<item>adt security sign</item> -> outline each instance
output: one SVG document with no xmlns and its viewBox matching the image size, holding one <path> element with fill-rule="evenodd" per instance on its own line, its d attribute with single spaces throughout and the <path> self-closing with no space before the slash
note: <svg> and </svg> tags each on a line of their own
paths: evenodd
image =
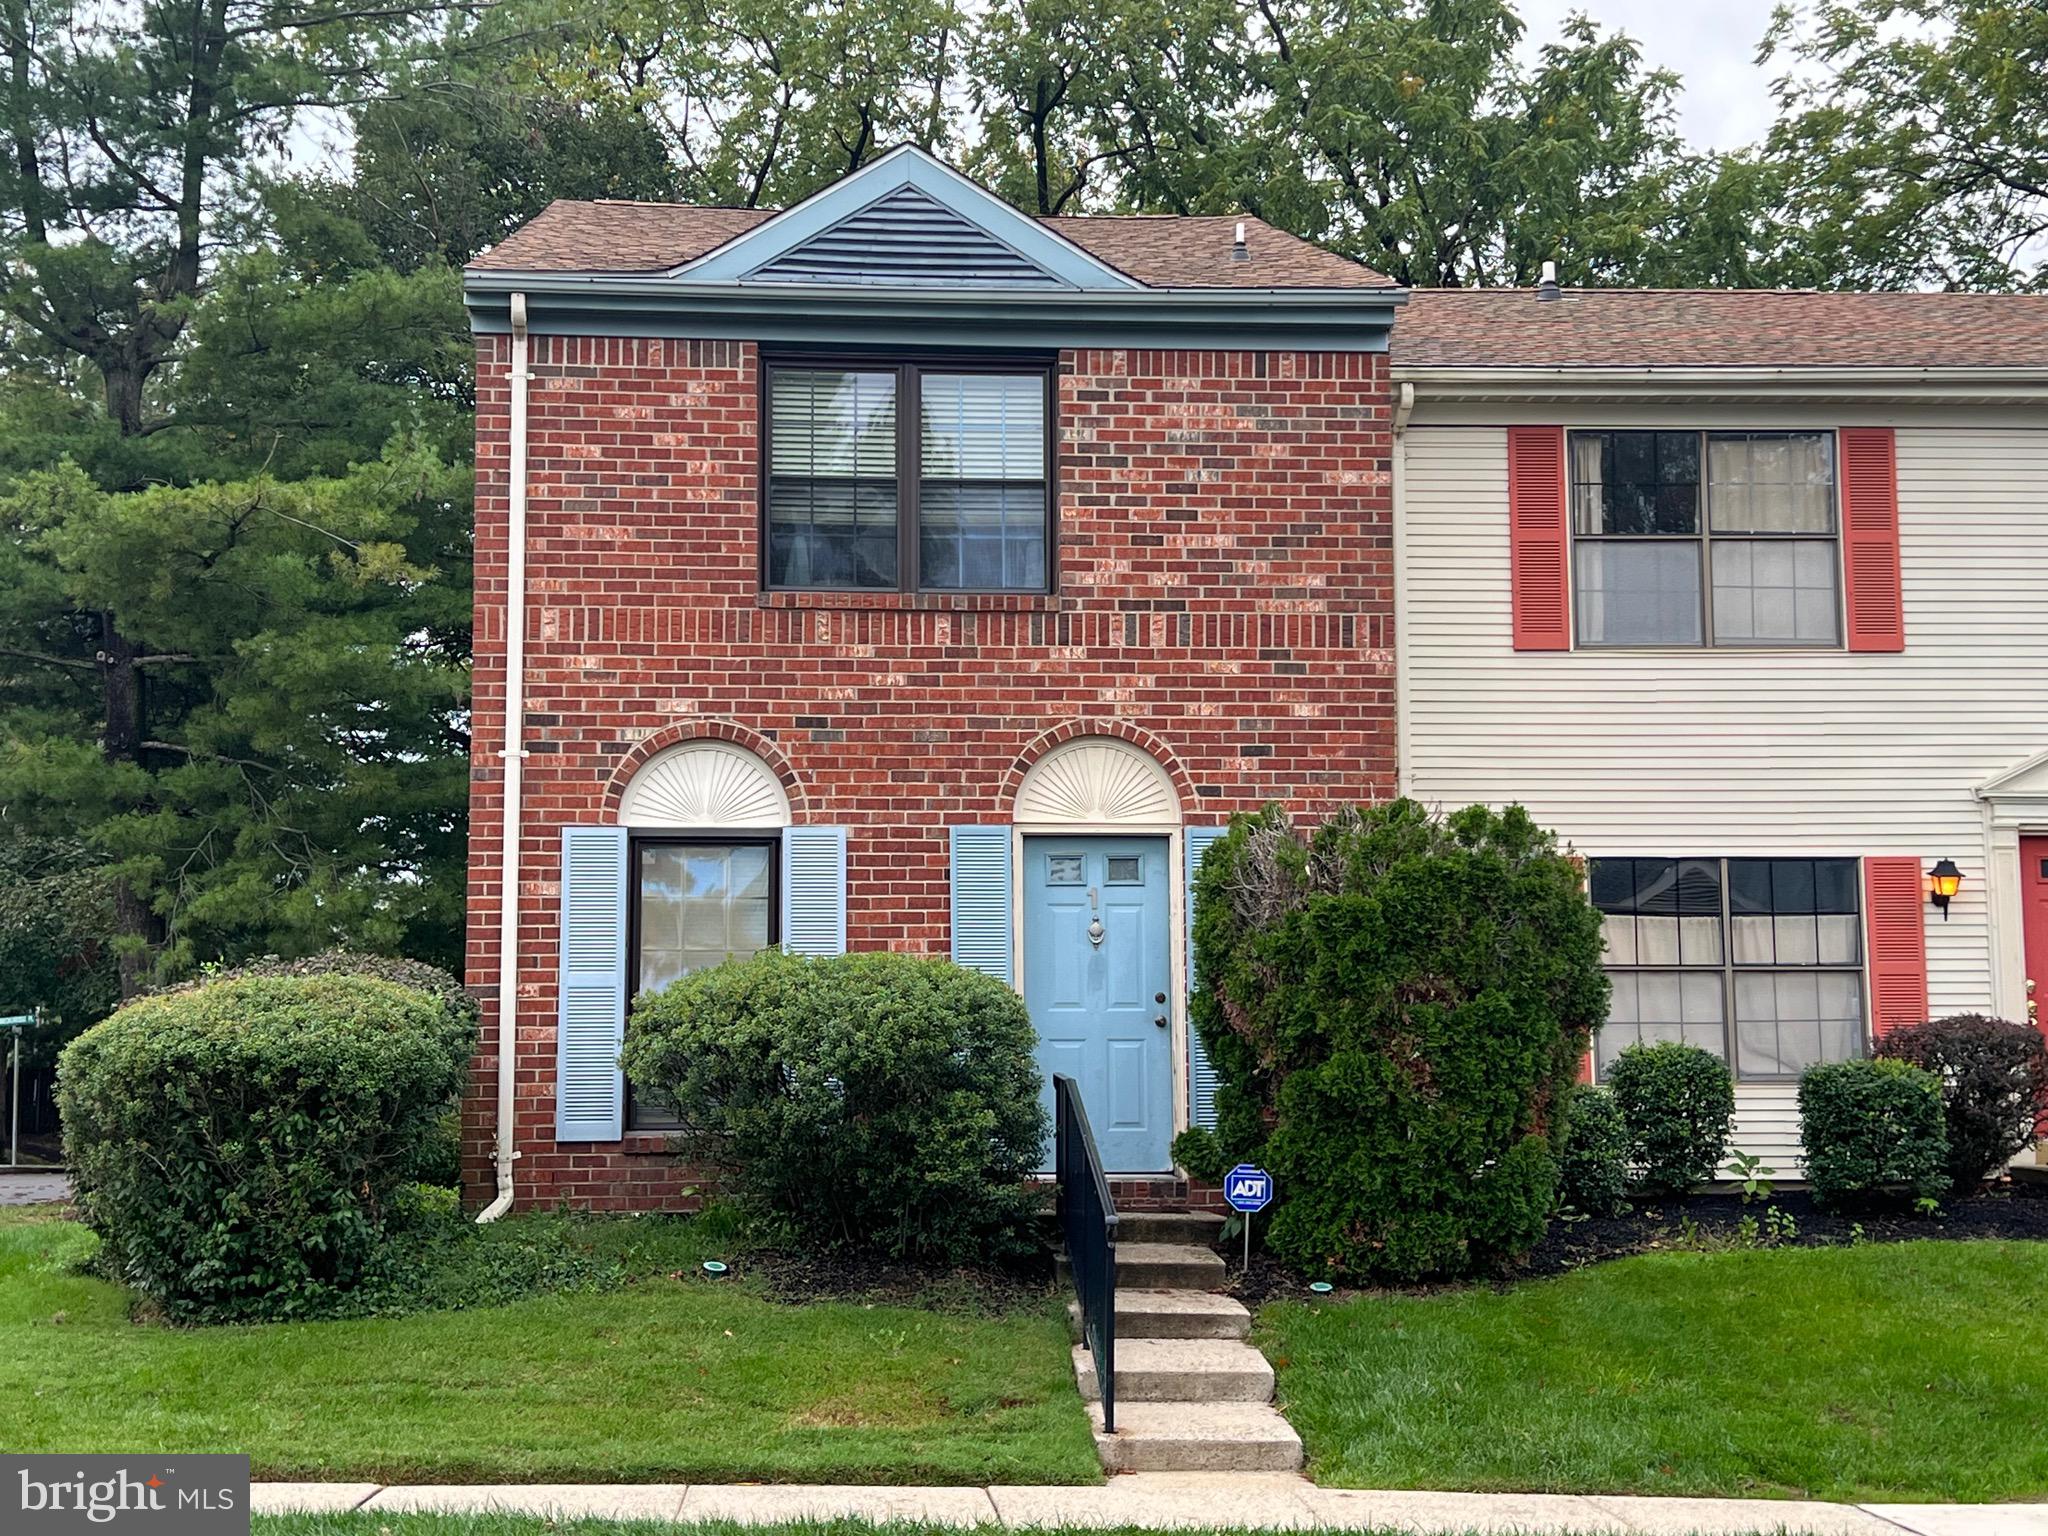
<svg viewBox="0 0 2048 1536">
<path fill-rule="evenodd" d="M 1273 1182 L 1271 1176 L 1263 1169 L 1247 1164 L 1239 1164 L 1227 1175 L 1224 1188 L 1227 1202 L 1237 1211 L 1247 1214 L 1255 1213 L 1271 1203 L 1273 1196 Z"/>
<path fill-rule="evenodd" d="M 1245 1216 L 1245 1267 L 1248 1272 L 1251 1250 L 1251 1224 L 1248 1218 L 1272 1202 L 1274 1191 L 1273 1179 L 1267 1171 L 1249 1164 L 1239 1164 L 1230 1171 L 1223 1182 L 1226 1201 L 1237 1211 Z"/>
</svg>

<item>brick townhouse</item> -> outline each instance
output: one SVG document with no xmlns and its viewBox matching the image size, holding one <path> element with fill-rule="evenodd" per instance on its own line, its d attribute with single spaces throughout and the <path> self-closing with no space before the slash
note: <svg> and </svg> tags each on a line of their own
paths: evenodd
<svg viewBox="0 0 2048 1536">
<path fill-rule="evenodd" d="M 630 998 L 697 965 L 775 944 L 807 954 L 885 948 L 952 957 L 1018 985 L 1042 1033 L 1041 1058 L 1082 1082 L 1103 1154 L 1127 1202 L 1180 1198 L 1169 1143 L 1206 1109 L 1207 1073 L 1186 1027 L 1188 869 L 1233 813 L 1276 799 L 1299 808 L 1385 796 L 1395 788 L 1390 330 L 1405 293 L 1375 273 L 1248 218 L 1028 218 L 919 151 L 904 147 L 783 212 L 559 202 L 468 269 L 465 288 L 478 343 L 476 660 L 468 972 L 487 1012 L 466 1136 L 471 1196 L 620 1209 L 687 1203 L 657 1112 L 635 1102 L 615 1062 Z"/>
<path fill-rule="evenodd" d="M 1521 802 L 1587 857 L 1617 996 L 1590 1070 L 1636 1039 L 1684 1039 L 1722 1054 L 1738 1079 L 1737 1149 L 1797 1173 L 1796 1075 L 1931 1011 L 2033 1012 L 2048 971 L 2048 426 L 2048 297 L 1403 289 L 1251 218 L 1028 218 L 916 149 L 902 148 L 784 212 L 559 202 L 467 271 L 478 357 L 477 605 L 468 978 L 486 1009 L 466 1136 L 472 1199 L 621 1208 L 685 1204 L 659 1116 L 633 1102 L 616 1059 L 631 997 L 731 953 L 889 948 L 954 957 L 1021 990 L 1048 1066 L 1077 1078 L 1123 1207 L 1198 1199 L 1172 1169 L 1172 1134 L 1209 1115 L 1211 1078 L 1186 1025 L 1188 872 L 1233 813 L 1277 799 L 1300 811 L 1406 791 L 1434 804 Z"/>
</svg>

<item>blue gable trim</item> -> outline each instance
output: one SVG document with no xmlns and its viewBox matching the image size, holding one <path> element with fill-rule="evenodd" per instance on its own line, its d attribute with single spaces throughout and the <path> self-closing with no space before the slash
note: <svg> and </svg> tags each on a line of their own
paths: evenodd
<svg viewBox="0 0 2048 1536">
<path fill-rule="evenodd" d="M 1064 287 L 1003 291 L 897 287 L 855 289 L 784 283 L 694 285 L 671 278 L 603 278 L 556 274 L 470 273 L 464 286 L 472 327 L 477 334 L 501 334 L 509 330 L 509 295 L 524 293 L 532 333 L 735 340 L 791 345 L 1041 350 L 1069 347 L 1123 347 L 1334 352 L 1385 352 L 1398 307 L 1408 296 L 1403 289 L 1078 291 Z"/>
<path fill-rule="evenodd" d="M 917 147 L 904 144 L 725 245 L 674 270 L 673 277 L 693 282 L 745 282 L 771 263 L 902 188 L 913 187 L 1068 288 L 1094 290 L 1138 290 L 1142 286 L 1005 203 Z"/>
</svg>

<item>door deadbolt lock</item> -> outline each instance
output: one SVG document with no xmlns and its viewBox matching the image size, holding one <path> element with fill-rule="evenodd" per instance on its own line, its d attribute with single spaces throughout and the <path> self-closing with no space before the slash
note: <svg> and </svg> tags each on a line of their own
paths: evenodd
<svg viewBox="0 0 2048 1536">
<path fill-rule="evenodd" d="M 1163 991 L 1155 992 L 1155 1004 L 1165 1004 L 1167 1001 L 1167 994 Z"/>
</svg>

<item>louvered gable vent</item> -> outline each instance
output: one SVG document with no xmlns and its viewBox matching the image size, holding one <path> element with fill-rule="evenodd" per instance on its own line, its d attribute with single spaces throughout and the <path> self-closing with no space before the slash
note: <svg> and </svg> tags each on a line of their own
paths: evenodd
<svg viewBox="0 0 2048 1536">
<path fill-rule="evenodd" d="M 787 283 L 1020 288 L 1053 288 L 1067 285 L 919 189 L 907 185 L 885 195 L 754 271 L 749 280 Z"/>
</svg>

